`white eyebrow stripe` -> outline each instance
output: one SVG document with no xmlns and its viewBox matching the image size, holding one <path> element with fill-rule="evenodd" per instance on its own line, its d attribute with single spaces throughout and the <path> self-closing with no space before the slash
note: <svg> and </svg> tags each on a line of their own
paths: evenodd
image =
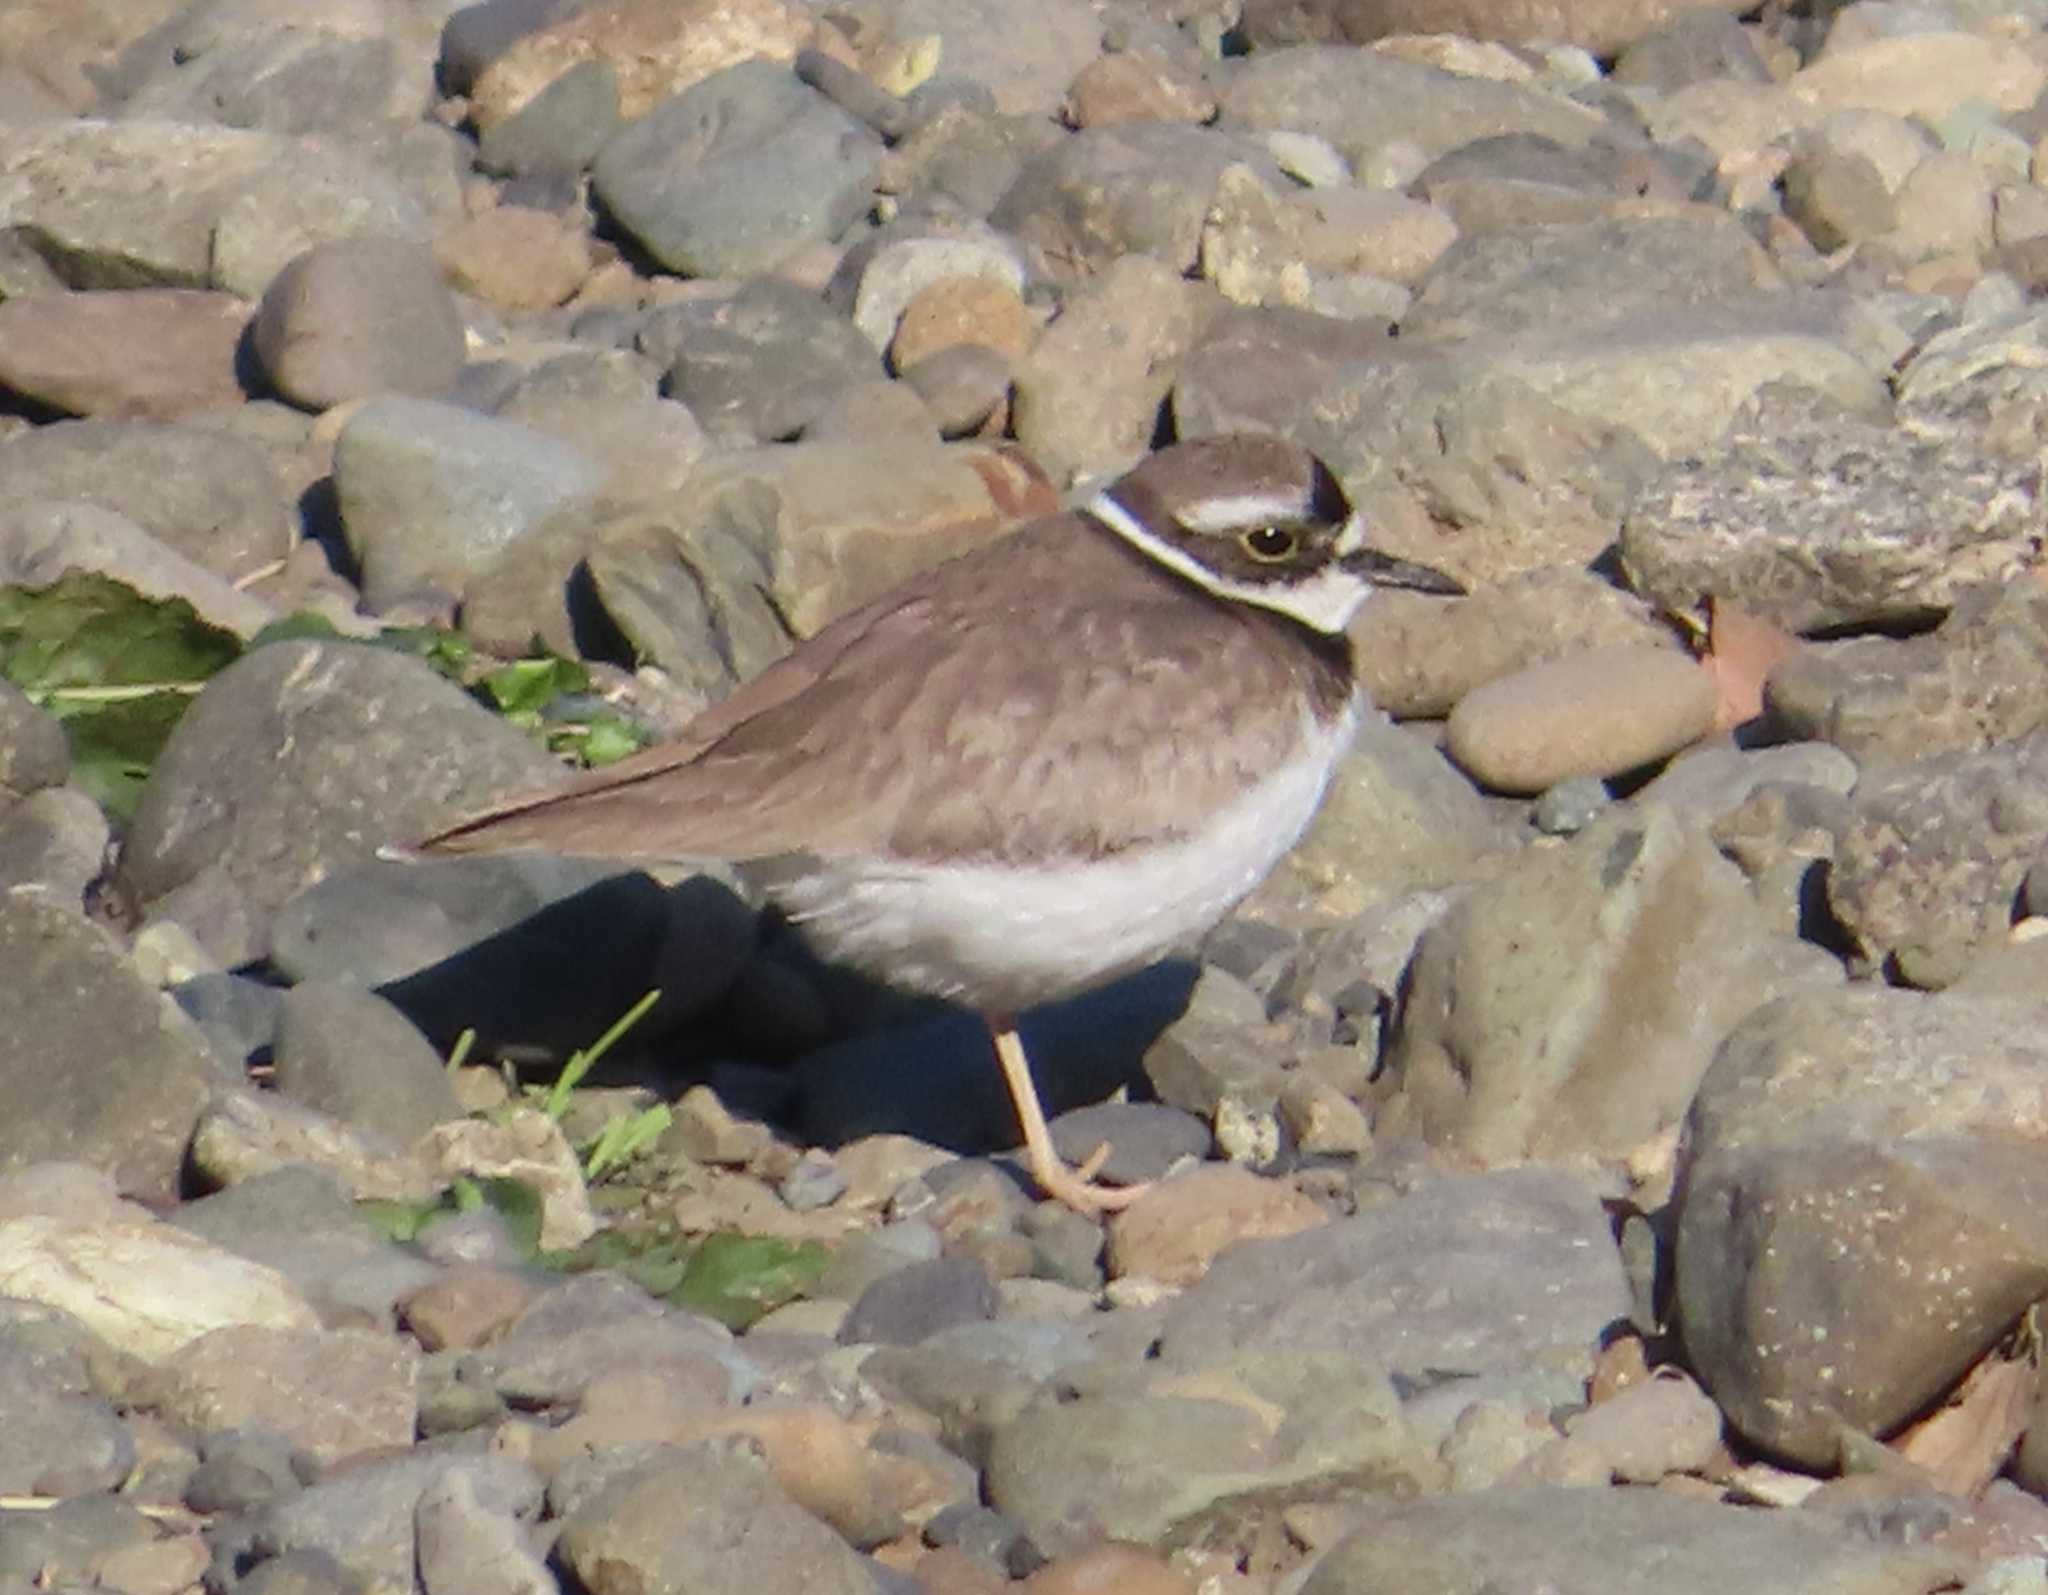
<svg viewBox="0 0 2048 1595">
<path fill-rule="evenodd" d="M 1341 634 L 1371 591 L 1371 584 L 1332 563 L 1305 580 L 1269 586 L 1225 578 L 1148 529 L 1117 500 L 1111 490 L 1104 490 L 1088 501 L 1083 511 L 1161 564 L 1217 596 L 1245 601 L 1289 616 L 1318 631 L 1331 635 Z M 1362 517 L 1351 518 L 1360 524 L 1362 542 Z"/>
<path fill-rule="evenodd" d="M 1299 521 L 1307 507 L 1299 491 L 1271 491 L 1225 495 L 1195 501 L 1178 509 L 1176 518 L 1190 531 L 1206 533 L 1235 528 L 1249 528 L 1275 521 Z"/>
</svg>

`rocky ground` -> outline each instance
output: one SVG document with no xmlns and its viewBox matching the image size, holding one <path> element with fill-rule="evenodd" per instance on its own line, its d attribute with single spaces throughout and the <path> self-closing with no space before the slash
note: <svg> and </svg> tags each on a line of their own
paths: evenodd
<svg viewBox="0 0 2048 1595">
<path fill-rule="evenodd" d="M 2048 1441 L 2034 1305 L 2048 1289 L 2048 596 L 2038 571 L 2048 392 L 2048 5 L 1886 0 L 1748 18 L 1662 0 L 834 0 L 13 0 L 0 24 L 0 1082 L 0 1587 L 259 1592 L 1207 1591 L 1216 1594 L 2048 1591 Z M 552 859 L 391 862 L 378 849 L 686 719 L 850 603 L 1046 510 L 1170 436 L 1272 429 L 1322 450 L 1391 549 L 1458 571 L 1472 597 L 1378 601 L 1358 634 L 1379 704 L 1309 841 L 1195 956 L 1035 1016 L 1028 1032 L 1071 1156 L 1112 1141 L 1111 1178 L 1157 1186 L 1106 1224 L 1033 1201 L 1003 1150 L 1015 1134 L 978 1026 L 821 969 L 714 873 L 663 884 Z"/>
</svg>

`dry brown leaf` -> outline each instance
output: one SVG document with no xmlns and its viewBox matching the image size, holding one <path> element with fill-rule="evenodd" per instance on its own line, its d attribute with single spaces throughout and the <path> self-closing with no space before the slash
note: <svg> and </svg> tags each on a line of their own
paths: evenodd
<svg viewBox="0 0 2048 1595">
<path fill-rule="evenodd" d="M 1727 732 L 1763 713 L 1763 685 L 1771 669 L 1801 646 L 1799 638 L 1719 597 L 1710 599 L 1709 650 L 1700 662 L 1714 682 L 1717 694 L 1716 729 Z"/>
<path fill-rule="evenodd" d="M 1972 1368 L 1943 1407 L 1894 1436 L 1889 1443 L 1895 1452 L 1931 1473 L 1943 1489 L 1971 1500 L 1998 1474 L 2025 1429 L 2038 1375 L 2031 1358 L 2001 1349 L 1986 1355 Z"/>
</svg>

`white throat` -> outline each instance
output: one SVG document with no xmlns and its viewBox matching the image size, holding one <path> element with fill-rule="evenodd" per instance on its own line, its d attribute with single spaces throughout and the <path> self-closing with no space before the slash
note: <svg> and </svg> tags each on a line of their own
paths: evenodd
<svg viewBox="0 0 2048 1595">
<path fill-rule="evenodd" d="M 1146 527 L 1115 498 L 1111 490 L 1103 490 L 1088 501 L 1085 511 L 1151 558 L 1219 597 L 1251 603 L 1288 616 L 1321 633 L 1341 636 L 1371 591 L 1370 585 L 1333 563 L 1302 581 L 1269 585 L 1234 580 L 1215 572 Z M 1340 536 L 1339 549 L 1347 551 L 1362 539 L 1362 525 L 1355 514 Z"/>
</svg>

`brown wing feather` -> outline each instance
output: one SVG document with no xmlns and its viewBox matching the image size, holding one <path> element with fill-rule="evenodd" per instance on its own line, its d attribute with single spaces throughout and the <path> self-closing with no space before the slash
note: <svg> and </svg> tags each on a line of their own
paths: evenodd
<svg viewBox="0 0 2048 1595">
<path fill-rule="evenodd" d="M 680 743 L 649 751 L 555 791 L 494 810 L 428 841 L 434 852 L 531 847 L 609 857 L 747 859 L 803 850 L 824 855 L 882 849 L 910 859 L 1096 857 L 1146 839 L 1181 834 L 1287 755 L 1301 736 L 1303 699 L 1331 711 L 1350 688 L 1341 644 L 1314 654 L 1287 621 L 1208 600 L 1103 532 L 1064 516 L 931 570 L 826 629 L 691 727 Z"/>
</svg>

